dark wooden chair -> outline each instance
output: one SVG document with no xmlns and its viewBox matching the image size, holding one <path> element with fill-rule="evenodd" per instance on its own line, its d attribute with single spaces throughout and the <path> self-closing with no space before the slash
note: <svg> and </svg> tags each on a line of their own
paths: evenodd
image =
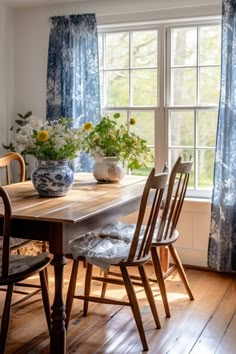
<svg viewBox="0 0 236 354">
<path fill-rule="evenodd" d="M 80 255 L 74 256 L 73 266 L 68 291 L 66 306 L 67 317 L 66 322 L 66 327 L 68 327 L 73 301 L 74 298 L 84 300 L 84 306 L 83 313 L 86 317 L 88 309 L 88 302 L 95 302 L 130 306 L 136 323 L 144 350 L 148 350 L 146 338 L 136 295 L 129 272 L 128 267 L 137 268 L 155 321 L 157 328 L 161 328 L 159 319 L 150 285 L 145 270 L 145 264 L 149 261 L 150 257 L 149 252 L 162 200 L 164 190 L 167 180 L 166 172 L 155 176 L 155 169 L 153 169 L 148 178 L 143 193 L 140 206 L 137 223 L 133 229 L 132 238 L 128 243 L 126 257 L 123 252 L 119 261 L 119 254 L 109 260 L 109 264 L 119 268 L 123 279 L 117 279 L 117 277 L 111 277 L 101 276 L 92 278 L 103 282 L 125 286 L 128 298 L 128 301 L 126 301 L 90 295 L 93 264 L 99 265 L 99 262 L 103 261 L 103 254 L 94 254 L 92 258 L 85 257 L 88 262 L 86 272 L 84 296 L 79 296 L 75 295 L 75 290 L 77 274 L 80 259 Z M 109 242 L 113 239 L 113 235 L 95 234 L 96 241 L 105 241 L 109 240 Z M 147 205 L 152 197 L 152 206 L 147 225 L 143 225 L 143 221 L 147 211 Z M 120 246 L 127 244 L 127 241 L 114 237 Z M 72 254 L 73 252 L 73 247 L 78 247 L 81 243 L 81 239 L 77 239 L 72 246 Z M 83 239 L 93 237 L 93 233 L 84 235 Z"/>
<path fill-rule="evenodd" d="M 179 237 L 179 233 L 177 227 L 183 204 L 187 188 L 192 166 L 192 161 L 182 161 L 180 156 L 175 163 L 171 171 L 168 186 L 164 207 L 157 232 L 153 238 L 151 248 L 152 259 L 156 276 L 156 279 L 148 279 L 158 282 L 164 305 L 167 318 L 170 317 L 170 312 L 164 280 L 170 274 L 170 270 L 164 273 L 157 249 L 161 247 L 160 254 L 165 253 L 164 260 L 168 259 L 166 252 L 170 252 L 174 266 L 177 270 L 189 296 L 190 300 L 194 300 L 194 297 L 192 293 L 183 267 L 174 244 Z M 171 271 L 174 270 L 172 266 Z"/>
<path fill-rule="evenodd" d="M 17 182 L 25 182 L 25 163 L 23 157 L 19 154 L 15 152 L 10 152 L 0 158 L 0 172 L 2 172 L 0 175 L 0 185 L 6 184 L 6 185 Z M 33 284 L 22 283 L 17 285 L 21 286 L 22 291 L 18 288 L 13 291 L 24 296 L 21 297 L 12 304 L 12 306 L 17 304 L 25 300 L 41 291 L 41 286 Z M 10 252 L 17 252 L 19 255 L 22 251 L 26 247 L 34 244 L 35 241 L 26 239 L 16 238 L 10 238 Z M 39 248 L 44 252 L 46 251 L 46 242 L 42 242 Z M 4 237 L 0 236 L 0 253 L 2 252 L 3 244 L 3 238 Z M 16 161 L 15 166 L 15 178 L 13 178 L 12 167 L 14 161 Z M 29 292 L 22 289 L 33 288 L 36 290 Z M 4 288 L 0 288 L 0 291 L 4 291 Z"/>
<path fill-rule="evenodd" d="M 10 313 L 12 296 L 14 284 L 22 281 L 39 272 L 42 291 L 42 295 L 47 324 L 49 332 L 51 327 L 50 310 L 49 300 L 47 286 L 47 282 L 45 274 L 45 269 L 49 263 L 50 259 L 45 252 L 35 256 L 23 256 L 18 254 L 12 255 L 10 253 L 10 236 L 12 213 L 11 205 L 9 197 L 3 187 L 0 187 L 0 202 L 3 203 L 4 209 L 3 236 L 3 249 L 0 258 L 0 286 L 7 286 L 5 301 L 2 317 L 0 339 L 0 354 L 4 354 L 10 318 Z"/>
</svg>

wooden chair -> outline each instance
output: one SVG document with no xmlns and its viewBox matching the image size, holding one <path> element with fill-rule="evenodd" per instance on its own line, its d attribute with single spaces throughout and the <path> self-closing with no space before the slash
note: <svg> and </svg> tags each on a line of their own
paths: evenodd
<svg viewBox="0 0 236 354">
<path fill-rule="evenodd" d="M 10 313 L 12 296 L 14 284 L 26 279 L 39 272 L 42 291 L 42 295 L 47 324 L 49 332 L 51 327 L 50 310 L 49 300 L 45 272 L 45 268 L 50 263 L 50 259 L 45 252 L 37 256 L 10 255 L 10 236 L 12 213 L 11 205 L 9 197 L 3 187 L 0 187 L 0 202 L 2 202 L 4 206 L 3 240 L 3 250 L 0 259 L 0 286 L 7 286 L 6 295 L 1 324 L 0 343 L 0 354 L 4 354 L 10 318 Z"/>
<path fill-rule="evenodd" d="M 157 250 L 160 247 L 160 255 L 165 253 L 165 259 L 167 259 L 167 255 L 166 251 L 169 251 L 175 266 L 177 270 L 189 296 L 190 300 L 194 300 L 194 297 L 192 293 L 183 267 L 174 244 L 174 242 L 179 238 L 179 234 L 177 227 L 183 204 L 187 188 L 192 166 L 192 161 L 182 162 L 181 157 L 179 157 L 172 168 L 168 184 L 167 194 L 158 230 L 153 239 L 151 247 L 151 251 L 152 259 L 156 276 L 156 279 L 148 279 L 151 281 L 157 281 L 159 285 L 167 318 L 170 317 L 170 312 L 164 280 L 171 273 L 167 270 L 166 275 L 163 271 L 162 265 Z"/>
<path fill-rule="evenodd" d="M 23 157 L 19 154 L 15 152 L 11 152 L 9 153 L 8 153 L 2 157 L 0 157 L 0 169 L 4 169 L 5 171 L 5 177 L 6 179 L 4 184 L 9 184 L 13 183 L 12 175 L 11 170 L 11 165 L 13 161 L 17 161 L 18 162 L 20 167 L 19 172 L 19 178 L 17 178 L 17 181 L 22 182 L 25 180 L 25 163 Z M 3 184 L 0 178 L 0 182 L 1 186 Z M 1 175 L 0 177 L 1 179 Z"/>
<path fill-rule="evenodd" d="M 23 157 L 19 154 L 15 152 L 10 152 L 0 158 L 0 170 L 4 173 L 0 175 L 0 186 L 5 182 L 5 184 L 10 184 L 16 181 L 21 182 L 25 182 L 25 163 Z M 29 287 L 37 289 L 30 292 L 23 290 L 15 289 L 14 292 L 24 295 L 13 303 L 12 305 L 16 305 L 22 301 L 25 300 L 41 291 L 41 287 L 38 285 L 22 283 L 20 284 L 16 284 L 24 288 Z M 11 252 L 16 251 L 19 255 L 22 249 L 27 246 L 34 243 L 36 241 L 31 240 L 16 238 L 10 238 L 10 248 Z M 19 165 L 19 169 L 17 169 L 16 175 L 18 175 L 14 180 L 12 177 L 12 172 L 11 168 L 14 161 L 16 161 Z M 2 252 L 3 244 L 3 239 L 0 235 L 0 253 Z M 46 250 L 46 241 L 41 246 L 44 253 Z M 2 184 L 1 177 L 6 177 Z M 4 291 L 5 289 L 1 287 L 0 291 Z"/>
<path fill-rule="evenodd" d="M 189 296 L 190 300 L 194 300 L 194 297 L 192 293 L 183 267 L 174 244 L 174 242 L 179 238 L 179 233 L 176 227 L 178 223 L 182 208 L 187 188 L 192 166 L 192 161 L 182 162 L 181 157 L 179 157 L 172 168 L 168 184 L 168 187 L 165 193 L 163 202 L 162 215 L 159 221 L 153 237 L 151 248 L 151 252 L 156 278 L 149 278 L 149 282 L 157 282 L 159 286 L 166 314 L 166 317 L 170 317 L 170 312 L 165 285 L 164 281 L 172 271 L 176 268 L 186 289 Z M 106 291 L 107 283 L 103 283 L 101 295 L 104 298 Z M 174 263 L 170 268 L 169 266 L 169 251 Z M 109 277 L 111 272 L 107 271 L 104 277 Z M 141 278 L 138 277 L 131 277 L 137 281 Z M 164 170 L 166 173 L 168 169 L 166 164 Z M 157 251 L 158 247 L 160 250 L 160 257 Z"/>
<path fill-rule="evenodd" d="M 149 252 L 158 215 L 162 200 L 163 193 L 167 180 L 167 174 L 163 173 L 155 176 L 155 169 L 153 169 L 148 178 L 143 193 L 140 206 L 137 223 L 133 229 L 132 238 L 128 244 L 126 254 L 122 253 L 121 260 L 119 260 L 119 254 L 109 260 L 109 264 L 119 267 L 123 280 L 112 277 L 92 277 L 95 279 L 104 282 L 125 286 L 128 298 L 128 301 L 99 297 L 90 295 L 93 264 L 99 264 L 104 256 L 100 254 L 95 254 L 92 259 L 85 257 L 88 263 L 86 272 L 84 296 L 79 296 L 75 295 L 76 280 L 79 263 L 81 258 L 79 253 L 74 259 L 72 271 L 68 291 L 66 306 L 67 317 L 66 322 L 66 327 L 68 327 L 73 300 L 75 298 L 84 300 L 84 306 L 83 315 L 87 315 L 89 301 L 103 303 L 122 305 L 131 307 L 133 314 L 139 333 L 144 350 L 148 350 L 148 348 L 138 303 L 135 291 L 128 271 L 128 267 L 137 267 L 149 303 L 157 328 L 161 327 L 150 285 L 146 275 L 144 266 L 149 261 L 150 257 Z M 151 197 L 153 198 L 151 210 L 147 225 L 143 225 L 144 218 L 148 201 Z M 109 241 L 113 240 L 112 235 L 95 234 L 96 240 Z M 72 249 L 72 254 L 74 249 L 82 243 L 80 238 L 73 242 Z M 116 239 L 120 247 L 126 243 L 123 239 Z M 93 232 L 85 235 L 84 240 L 88 239 L 93 236 Z"/>
<path fill-rule="evenodd" d="M 4 173 L 0 174 L 0 186 L 13 183 L 12 173 L 11 169 L 13 161 L 17 161 L 19 165 L 18 174 L 18 178 L 15 179 L 19 182 L 24 182 L 25 180 L 25 163 L 23 157 L 19 154 L 15 152 L 10 152 L 0 158 L 0 170 Z M 10 248 L 12 251 L 17 250 L 19 250 L 19 248 L 23 247 L 32 242 L 31 240 L 10 238 Z M 2 241 L 0 238 L 0 252 L 2 248 Z M 2 178 L 4 174 L 5 179 L 6 180 L 2 181 Z"/>
</svg>

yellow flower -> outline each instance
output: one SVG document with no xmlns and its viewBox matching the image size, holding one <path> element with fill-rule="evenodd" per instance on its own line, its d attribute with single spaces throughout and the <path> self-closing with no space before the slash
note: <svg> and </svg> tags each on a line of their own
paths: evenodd
<svg viewBox="0 0 236 354">
<path fill-rule="evenodd" d="M 134 118 L 130 118 L 130 123 L 131 125 L 135 125 L 136 123 L 136 119 Z"/>
<path fill-rule="evenodd" d="M 83 127 L 84 130 L 87 131 L 91 130 L 93 127 L 93 123 L 91 122 L 86 122 Z"/>
<path fill-rule="evenodd" d="M 46 142 L 48 140 L 49 136 L 48 132 L 46 130 L 42 130 L 38 132 L 37 136 L 37 140 L 41 142 Z"/>
</svg>

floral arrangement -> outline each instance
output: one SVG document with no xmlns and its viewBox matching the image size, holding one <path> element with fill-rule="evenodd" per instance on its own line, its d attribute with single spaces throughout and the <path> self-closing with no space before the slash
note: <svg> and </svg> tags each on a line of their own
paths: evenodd
<svg viewBox="0 0 236 354">
<path fill-rule="evenodd" d="M 81 150 L 81 146 L 84 134 L 82 128 L 80 129 L 71 127 L 72 119 L 61 118 L 57 121 L 48 122 L 48 121 L 44 122 L 40 119 L 32 115 L 26 118 L 16 133 L 15 146 L 15 152 L 16 151 L 23 155 L 31 155 L 40 160 L 53 160 L 72 159 L 76 157 L 78 152 Z"/>
<path fill-rule="evenodd" d="M 130 118 L 129 122 L 122 124 L 119 123 L 120 113 L 115 113 L 112 120 L 109 116 L 103 116 L 99 123 L 94 126 L 91 122 L 84 123 L 84 131 L 88 133 L 84 140 L 83 145 L 83 150 L 96 159 L 104 157 L 104 156 L 115 157 L 119 160 L 126 163 L 128 168 L 133 169 L 137 169 L 145 166 L 149 155 L 151 157 L 151 151 L 148 147 L 146 141 L 133 132 L 132 131 L 131 126 L 136 124 L 135 118 Z"/>
</svg>

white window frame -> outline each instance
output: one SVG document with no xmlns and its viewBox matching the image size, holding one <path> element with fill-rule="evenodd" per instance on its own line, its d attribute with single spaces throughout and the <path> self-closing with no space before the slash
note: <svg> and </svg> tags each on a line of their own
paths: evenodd
<svg viewBox="0 0 236 354">
<path fill-rule="evenodd" d="M 168 116 L 170 110 L 199 109 L 214 109 L 218 107 L 214 106 L 203 105 L 193 106 L 175 106 L 170 104 L 170 59 L 171 61 L 170 54 L 171 44 L 169 36 L 170 36 L 171 28 L 182 27 L 196 27 L 194 26 L 221 24 L 221 16 L 209 16 L 211 17 L 199 18 L 192 18 L 155 21 L 142 22 L 138 22 L 127 24 L 102 25 L 98 26 L 98 34 L 143 30 L 150 30 L 154 29 L 158 30 L 158 62 L 157 67 L 158 67 L 159 99 L 156 99 L 160 106 L 137 107 L 139 106 L 123 107 L 101 107 L 105 111 L 118 111 L 127 110 L 130 115 L 130 111 L 155 110 L 155 167 L 158 171 L 162 171 L 163 167 L 169 156 L 169 121 Z M 189 190 L 188 195 L 192 197 L 210 198 L 212 192 L 203 190 Z M 195 127 L 195 136 L 196 134 L 196 125 Z M 131 91 L 131 86 L 129 88 Z"/>
</svg>

